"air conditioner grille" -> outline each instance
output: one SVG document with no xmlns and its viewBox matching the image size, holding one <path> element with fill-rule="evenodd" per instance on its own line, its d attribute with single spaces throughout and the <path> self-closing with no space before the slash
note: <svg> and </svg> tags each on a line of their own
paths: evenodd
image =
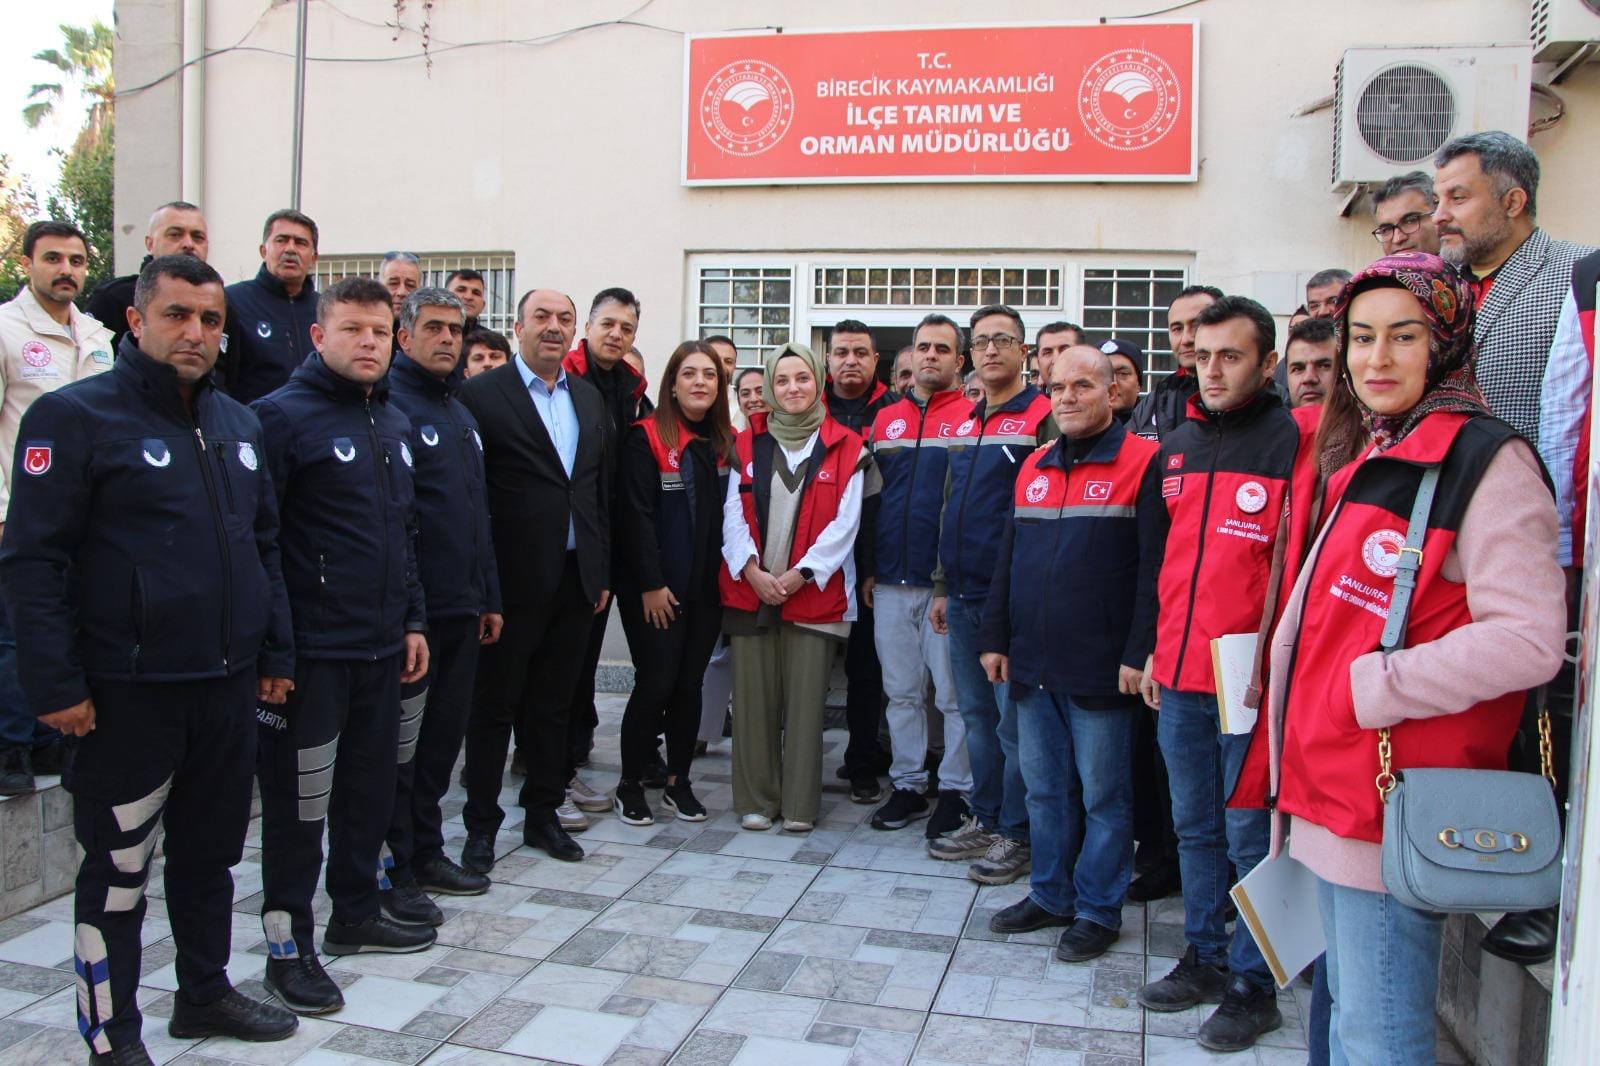
<svg viewBox="0 0 1600 1066">
<path fill-rule="evenodd" d="M 1455 120 L 1455 101 L 1449 86 L 1438 73 L 1416 64 L 1400 64 L 1385 69 L 1374 75 L 1361 92 L 1356 111 L 1357 126 L 1364 143 L 1378 156 L 1391 163 L 1414 163 L 1427 159 L 1449 139 Z"/>
</svg>

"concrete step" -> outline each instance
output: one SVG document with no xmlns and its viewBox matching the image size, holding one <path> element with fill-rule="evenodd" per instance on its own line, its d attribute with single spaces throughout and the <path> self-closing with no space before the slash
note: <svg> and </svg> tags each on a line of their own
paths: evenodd
<svg viewBox="0 0 1600 1066">
<path fill-rule="evenodd" d="M 1542 1066 L 1546 1061 L 1553 967 L 1548 963 L 1531 967 L 1520 966 L 1484 952 L 1480 945 L 1482 937 L 1501 915 L 1451 915 L 1446 921 L 1439 979 L 1438 1015 L 1470 1060 L 1479 1066 Z"/>
</svg>

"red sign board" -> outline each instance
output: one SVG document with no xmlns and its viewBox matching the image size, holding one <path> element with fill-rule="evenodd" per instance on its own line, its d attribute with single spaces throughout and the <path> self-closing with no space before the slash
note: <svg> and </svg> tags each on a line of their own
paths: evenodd
<svg viewBox="0 0 1600 1066">
<path fill-rule="evenodd" d="M 1156 23 L 1133 22 L 740 34 L 692 36 L 687 40 L 683 181 L 690 185 L 840 182 L 1106 181 L 1193 181 L 1196 177 L 1198 27 L 1194 22 Z"/>
</svg>

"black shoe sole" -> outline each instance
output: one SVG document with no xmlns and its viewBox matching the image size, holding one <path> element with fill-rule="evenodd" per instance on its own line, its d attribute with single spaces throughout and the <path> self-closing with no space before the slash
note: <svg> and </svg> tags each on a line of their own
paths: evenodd
<svg viewBox="0 0 1600 1066">
<path fill-rule="evenodd" d="M 1071 963 L 1079 963 L 1088 962 L 1101 957 L 1111 950 L 1117 941 L 1115 937 L 1111 941 L 1102 946 L 1086 950 L 1068 950 L 1058 943 L 1054 950 L 1054 957 L 1061 961 Z"/>
<path fill-rule="evenodd" d="M 892 822 L 874 816 L 870 823 L 873 829 L 888 831 L 902 829 L 915 822 L 931 817 L 931 810 L 924 810 L 919 813 L 913 813 L 904 819 Z"/>
<path fill-rule="evenodd" d="M 490 890 L 488 884 L 481 888 L 466 889 L 418 880 L 418 886 L 422 891 L 430 893 L 464 897 L 484 895 Z"/>
<path fill-rule="evenodd" d="M 1219 1005 L 1222 1000 L 1222 991 L 1219 990 L 1214 997 L 1210 996 L 1205 996 L 1182 1002 L 1167 1004 L 1163 1005 L 1146 1001 L 1142 994 L 1136 997 L 1139 1005 L 1145 1009 L 1159 1013 L 1176 1013 L 1203 1005 Z"/>
<path fill-rule="evenodd" d="M 1196 1038 L 1198 1043 L 1203 1047 L 1214 1052 L 1225 1053 L 1238 1052 L 1250 1049 L 1258 1042 L 1261 1037 L 1282 1027 L 1282 1018 L 1280 1013 L 1276 1020 L 1257 1031 L 1256 1035 L 1247 1041 L 1228 1043 L 1223 1043 L 1208 1039 L 1203 1033 Z"/>
<path fill-rule="evenodd" d="M 1539 965 L 1550 961 L 1554 955 L 1553 946 L 1549 951 L 1536 954 L 1522 954 L 1491 943 L 1489 938 L 1485 937 L 1481 944 L 1482 949 L 1486 952 L 1511 963 L 1524 966 Z"/>
<path fill-rule="evenodd" d="M 1007 935 L 1030 932 L 1046 928 L 1071 926 L 1076 920 L 1075 916 L 1067 917 L 1050 916 L 1048 919 L 1014 927 L 1000 928 L 995 925 L 992 919 L 989 925 L 989 930 L 994 933 Z"/>
<path fill-rule="evenodd" d="M 671 799 L 670 795 L 664 793 L 662 800 L 664 806 L 674 814 L 677 819 L 689 822 L 702 822 L 707 820 L 708 814 L 703 808 L 699 814 L 685 812 Z"/>
<path fill-rule="evenodd" d="M 168 1033 L 171 1038 L 183 1040 L 196 1040 L 219 1036 L 246 1042 L 263 1043 L 280 1041 L 289 1038 L 296 1032 L 298 1027 L 297 1022 L 280 1031 L 265 1032 L 259 1031 L 241 1031 L 218 1025 L 181 1026 L 174 1020 L 169 1022 Z"/>
<path fill-rule="evenodd" d="M 286 1009 L 295 1014 L 307 1016 L 317 1016 L 336 1012 L 345 1006 L 342 994 L 332 1002 L 324 1004 L 302 1004 L 292 1000 L 279 990 L 270 982 L 263 979 L 263 986 L 269 995 Z"/>
<path fill-rule="evenodd" d="M 355 943 L 345 944 L 330 940 L 325 937 L 321 945 L 321 952 L 326 955 L 383 954 L 406 954 L 424 951 L 436 944 L 435 936 L 413 945 L 386 945 Z M 414 925 L 410 928 L 430 928 Z"/>
<path fill-rule="evenodd" d="M 412 917 L 400 915 L 391 909 L 380 905 L 383 914 L 395 922 L 399 924 L 415 927 L 436 927 L 442 925 L 445 919 L 443 913 L 438 913 L 436 918 L 431 915 L 424 917 Z"/>
</svg>

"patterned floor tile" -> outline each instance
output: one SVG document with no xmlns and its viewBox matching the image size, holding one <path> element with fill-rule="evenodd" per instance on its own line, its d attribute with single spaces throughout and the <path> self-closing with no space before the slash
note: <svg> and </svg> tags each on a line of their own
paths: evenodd
<svg viewBox="0 0 1600 1066">
<path fill-rule="evenodd" d="M 735 982 L 736 987 L 849 1002 L 923 1010 L 929 1009 L 957 942 L 955 938 L 928 934 L 788 921 L 782 924 Z"/>
<path fill-rule="evenodd" d="M 1056 959 L 1052 948 L 1035 945 L 965 941 L 959 945 L 932 1009 L 939 1013 L 1137 1033 L 1142 1031 L 1143 1015 L 1134 998 L 1142 978 L 1137 956 L 1105 956 L 1095 964 L 1068 964 Z"/>
<path fill-rule="evenodd" d="M 830 868 L 821 871 L 790 916 L 810 921 L 956 936 L 960 935 L 977 891 L 976 883 L 922 875 Z"/>
<path fill-rule="evenodd" d="M 818 874 L 814 868 L 764 859 L 680 852 L 669 857 L 627 892 L 628 899 L 782 918 L 788 913 Z"/>
<path fill-rule="evenodd" d="M 921 1012 L 829 1002 L 756 990 L 732 989 L 718 1002 L 673 1063 L 715 1064 L 772 1063 L 841 1063 L 902 1064 L 908 1062 L 922 1024 Z"/>
</svg>

